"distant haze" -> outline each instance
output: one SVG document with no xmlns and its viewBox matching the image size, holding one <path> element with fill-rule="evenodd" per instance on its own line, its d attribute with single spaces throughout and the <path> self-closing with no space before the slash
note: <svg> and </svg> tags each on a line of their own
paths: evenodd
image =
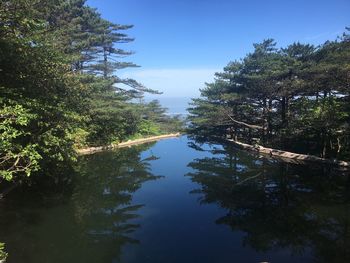
<svg viewBox="0 0 350 263">
<path fill-rule="evenodd" d="M 204 88 L 206 82 L 213 82 L 215 72 L 221 71 L 220 69 L 210 68 L 200 68 L 196 69 L 192 68 L 164 69 L 144 69 L 141 68 L 137 69 L 131 69 L 121 72 L 120 76 L 123 78 L 132 78 L 143 84 L 147 87 L 164 93 L 160 95 L 155 95 L 145 94 L 145 100 L 148 102 L 154 99 L 159 100 L 162 106 L 168 108 L 168 113 L 173 114 L 179 114 L 183 115 L 187 113 L 186 109 L 189 107 L 188 103 L 194 98 L 199 97 L 200 93 L 200 89 Z"/>
<path fill-rule="evenodd" d="M 191 101 L 191 97 L 165 97 L 161 95 L 157 97 L 146 97 L 145 101 L 148 102 L 152 100 L 152 99 L 156 99 L 159 100 L 162 106 L 167 108 L 169 114 L 174 115 L 178 114 L 182 115 L 186 115 L 189 113 L 185 110 L 189 107 L 189 102 Z"/>
<path fill-rule="evenodd" d="M 163 92 L 162 97 L 198 97 L 200 93 L 199 89 L 205 87 L 205 82 L 212 82 L 214 79 L 214 73 L 222 70 L 218 68 L 195 68 L 155 69 L 146 69 L 140 68 L 138 69 L 129 69 L 118 74 L 123 78 L 132 78 L 143 84 L 148 88 L 154 89 Z"/>
</svg>

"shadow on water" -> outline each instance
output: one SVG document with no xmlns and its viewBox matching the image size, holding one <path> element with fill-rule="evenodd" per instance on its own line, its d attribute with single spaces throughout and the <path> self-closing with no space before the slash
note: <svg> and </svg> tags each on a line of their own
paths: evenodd
<svg viewBox="0 0 350 263">
<path fill-rule="evenodd" d="M 226 145 L 224 149 L 218 148 L 211 149 L 212 156 L 208 157 L 195 159 L 187 165 L 193 170 L 185 175 L 200 186 L 190 193 L 199 195 L 200 204 L 215 204 L 225 209 L 226 213 L 217 219 L 215 223 L 229 226 L 232 231 L 241 231 L 245 234 L 241 244 L 263 253 L 272 254 L 282 250 L 290 251 L 290 256 L 303 257 L 309 262 L 350 262 L 350 179 L 349 174 L 327 167 L 305 166 L 298 166 L 262 158 L 254 158 L 249 154 Z M 192 142 L 189 146 L 194 149 L 202 151 L 199 145 Z"/>
<path fill-rule="evenodd" d="M 137 244 L 139 240 L 132 238 L 132 233 L 141 226 L 132 221 L 139 216 L 138 211 L 144 204 L 132 204 L 133 194 L 141 187 L 144 182 L 160 178 L 152 174 L 150 168 L 150 161 L 158 158 L 154 156 L 147 159 L 141 159 L 140 153 L 154 144 L 148 144 L 112 152 L 106 152 L 80 158 L 77 166 L 75 175 L 68 175 L 73 180 L 69 180 L 57 187 L 43 191 L 42 187 L 20 188 L 13 192 L 6 198 L 6 202 L 0 202 L 0 238 L 6 245 L 9 255 L 8 262 L 36 262 L 116 262 L 120 260 L 122 247 L 127 244 Z"/>
</svg>

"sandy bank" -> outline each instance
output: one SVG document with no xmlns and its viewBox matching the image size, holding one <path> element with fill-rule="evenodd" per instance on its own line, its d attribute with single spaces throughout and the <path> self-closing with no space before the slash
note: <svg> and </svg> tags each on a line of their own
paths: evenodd
<svg viewBox="0 0 350 263">
<path fill-rule="evenodd" d="M 85 155 L 103 151 L 105 150 L 109 150 L 119 148 L 127 147 L 144 143 L 156 141 L 163 139 L 178 137 L 182 134 L 178 133 L 174 133 L 172 134 L 168 134 L 138 139 L 126 141 L 127 142 L 122 142 L 118 144 L 113 144 L 105 146 L 94 147 L 90 147 L 81 149 L 78 149 L 77 152 L 80 155 Z"/>
</svg>

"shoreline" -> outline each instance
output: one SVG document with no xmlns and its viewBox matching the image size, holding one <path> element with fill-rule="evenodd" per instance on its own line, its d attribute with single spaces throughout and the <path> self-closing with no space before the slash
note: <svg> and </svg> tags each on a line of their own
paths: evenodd
<svg viewBox="0 0 350 263">
<path fill-rule="evenodd" d="M 179 133 L 174 133 L 170 134 L 166 134 L 157 136 L 154 136 L 143 138 L 132 140 L 125 141 L 118 144 L 113 144 L 105 146 L 94 147 L 90 147 L 79 149 L 75 150 L 79 156 L 92 154 L 108 150 L 111 150 L 119 148 L 130 147 L 134 145 L 137 145 L 145 143 L 152 142 L 164 139 L 181 137 L 180 136 L 183 134 Z M 7 194 L 19 185 L 15 182 L 14 184 L 0 191 L 0 200 L 4 199 Z M 0 263 L 2 263 L 1 260 Z"/>
<path fill-rule="evenodd" d="M 119 148 L 128 147 L 145 143 L 152 142 L 164 139 L 173 138 L 175 138 L 181 136 L 181 133 L 174 133 L 170 134 L 167 134 L 155 136 L 148 137 L 132 140 L 130 140 L 116 144 L 106 145 L 107 146 L 89 147 L 75 150 L 80 155 L 86 155 L 93 154 L 98 152 L 102 152 L 102 151 L 115 149 Z"/>
<path fill-rule="evenodd" d="M 325 164 L 334 165 L 342 167 L 349 169 L 350 167 L 350 162 L 346 161 L 327 159 L 316 156 L 296 153 L 264 147 L 260 145 L 255 145 L 255 146 L 230 139 L 225 140 L 231 143 L 238 148 L 245 150 L 256 152 L 260 154 L 268 155 L 268 156 L 273 158 L 277 158 L 284 161 L 293 163 L 306 162 L 315 162 Z"/>
</svg>

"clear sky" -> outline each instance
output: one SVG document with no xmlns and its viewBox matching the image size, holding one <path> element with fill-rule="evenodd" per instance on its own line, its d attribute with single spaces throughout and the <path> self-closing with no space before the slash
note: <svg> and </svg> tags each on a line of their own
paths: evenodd
<svg viewBox="0 0 350 263">
<path fill-rule="evenodd" d="M 212 81 L 214 72 L 219 71 L 231 60 L 239 59 L 252 50 L 252 43 L 256 43 L 268 38 L 274 38 L 281 47 L 296 41 L 318 45 L 328 39 L 334 39 L 343 32 L 345 27 L 350 25 L 350 0 L 180 0 L 87 0 L 88 5 L 96 7 L 103 17 L 113 22 L 124 24 L 133 24 L 134 28 L 128 31 L 129 35 L 135 38 L 135 42 L 120 46 L 125 49 L 133 50 L 137 53 L 127 59 L 143 67 L 136 69 L 130 69 L 119 72 L 121 76 L 134 78 L 149 87 L 163 91 L 165 97 L 194 97 L 199 95 L 198 89 L 204 86 L 204 82 Z"/>
</svg>

